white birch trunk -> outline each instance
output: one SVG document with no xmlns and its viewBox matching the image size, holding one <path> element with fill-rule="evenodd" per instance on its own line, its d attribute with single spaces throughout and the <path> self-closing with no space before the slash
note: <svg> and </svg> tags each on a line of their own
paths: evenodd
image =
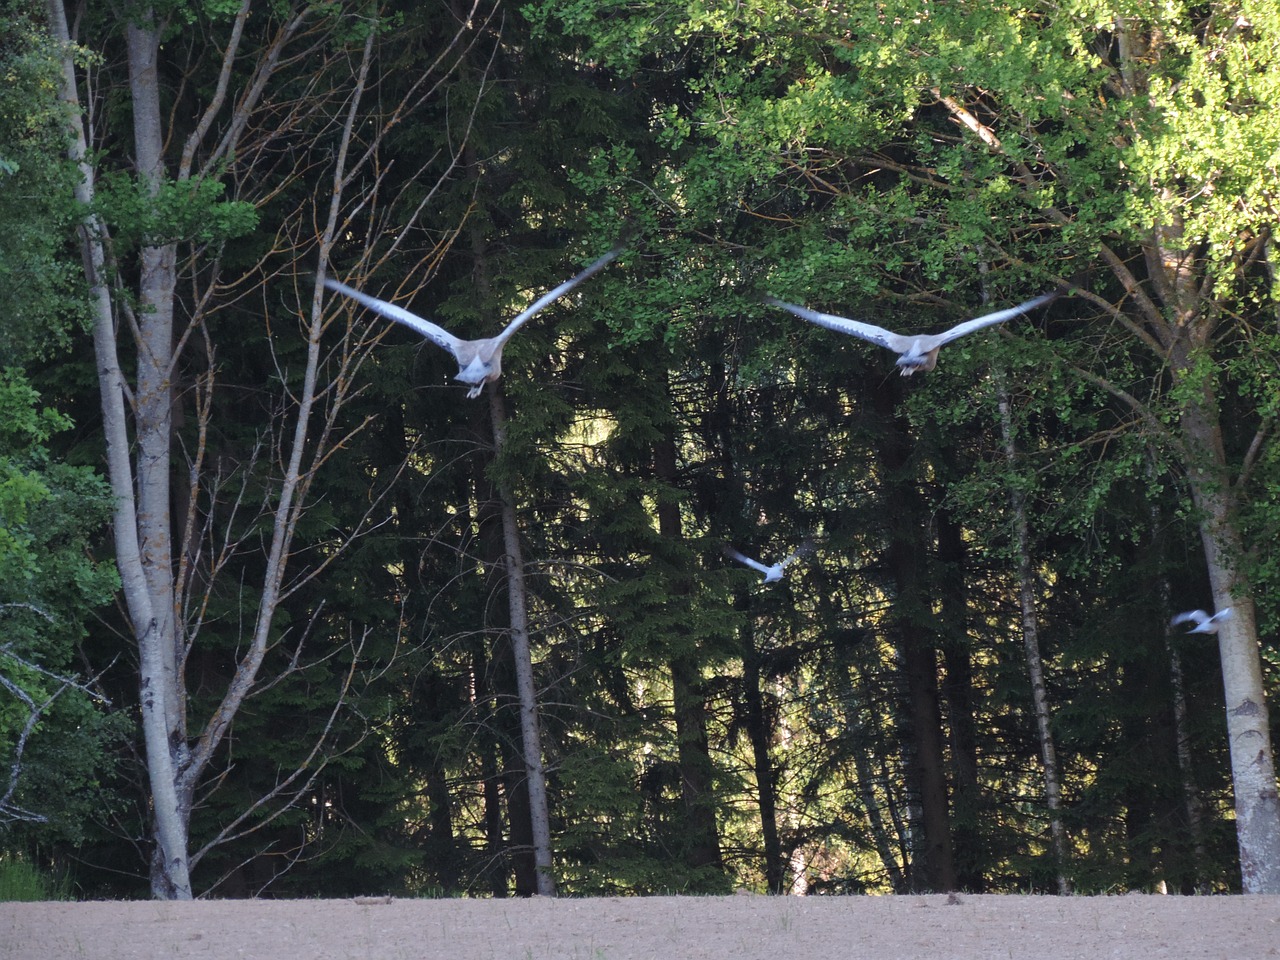
<svg viewBox="0 0 1280 960">
<path fill-rule="evenodd" d="M 1081 372 L 1131 408 L 1152 432 L 1170 445 L 1188 479 L 1216 608 L 1233 607 L 1237 612 L 1218 633 L 1224 683 L 1242 884 L 1245 893 L 1280 894 L 1280 804 L 1262 675 L 1254 604 L 1235 566 L 1245 543 L 1235 518 L 1235 491 L 1224 448 L 1212 383 L 1199 384 L 1199 397 L 1188 395 L 1179 401 L 1176 435 L 1141 401 L 1104 377 Z M 1215 295 L 1214 257 L 1205 257 L 1201 238 L 1187 239 L 1180 212 L 1183 199 L 1172 185 L 1159 190 L 1162 200 L 1148 233 L 1140 239 L 1146 277 L 1136 276 L 1126 256 L 1106 243 L 1100 244 L 1099 254 L 1126 293 L 1125 306 L 1114 305 L 1097 296 L 1086 295 L 1178 377 L 1195 376 L 1197 355 L 1212 351 L 1215 330 L 1223 311 Z M 1115 20 L 1119 69 L 1126 93 L 1135 96 L 1146 88 L 1148 74 L 1167 52 L 1159 30 L 1135 34 L 1140 19 L 1122 17 Z M 999 137 L 953 97 L 938 100 L 994 153 L 1006 154 Z M 1239 472 L 1244 476 L 1268 437 L 1269 425 L 1263 421 Z M 1036 173 L 1020 159 L 1014 166 L 1030 197 L 1040 195 Z M 1060 209 L 1040 207 L 1056 223 L 1069 224 L 1072 218 Z"/>
<path fill-rule="evenodd" d="M 134 400 L 136 516 L 141 562 L 150 596 L 152 618 L 143 628 L 135 623 L 135 636 L 139 645 L 143 699 L 157 701 L 151 709 L 162 714 L 166 736 L 161 743 L 147 736 L 147 767 L 160 764 L 164 786 L 152 785 L 153 816 L 178 823 L 181 836 L 156 846 L 164 855 L 153 860 L 152 892 L 159 899 L 185 899 L 191 896 L 189 852 L 187 841 L 191 796 L 176 786 L 186 762 L 185 692 L 180 688 L 172 571 L 171 456 L 173 389 L 173 301 L 176 284 L 176 245 L 146 246 L 141 253 L 137 325 L 138 359 Z M 164 185 L 163 136 L 157 69 L 159 34 L 153 11 L 148 11 L 144 22 L 126 27 L 135 155 L 139 174 L 154 199 Z"/>
<path fill-rule="evenodd" d="M 293 242 L 319 255 L 308 309 L 301 311 L 307 350 L 301 382 L 280 404 L 292 422 L 276 431 L 284 439 L 272 454 L 283 468 L 271 497 L 269 545 L 253 631 L 217 708 L 194 738 L 187 727 L 183 665 L 190 638 L 180 612 L 183 584 L 173 558 L 196 552 L 175 543 L 172 505 L 175 368 L 186 337 L 205 320 L 198 303 L 184 335 L 174 337 L 179 246 L 172 243 L 140 250 L 136 316 L 125 299 L 115 303 L 111 292 L 122 279 L 110 276 L 104 225 L 90 214 L 82 225 L 106 443 L 107 472 L 115 499 L 113 531 L 124 596 L 138 650 L 141 714 L 153 832 L 152 889 L 156 898 L 192 898 L 191 870 L 206 850 L 189 851 L 188 822 L 197 788 L 240 707 L 254 687 L 268 649 L 297 527 L 315 471 L 345 438 L 333 437 L 334 424 L 373 342 L 348 328 L 346 346 L 328 366 L 329 382 L 321 381 L 327 324 L 322 283 L 333 242 L 352 214 L 345 194 L 357 172 L 377 162 L 377 145 L 405 112 L 434 95 L 442 78 L 456 67 L 458 41 L 470 28 L 462 26 L 452 41 L 377 126 L 369 123 L 362 101 L 378 32 L 370 30 L 360 58 L 339 53 L 316 69 L 358 60 L 357 75 L 335 95 L 345 97 L 339 117 L 332 120 L 337 139 L 331 184 L 317 183 L 314 235 L 299 225 Z M 250 1 L 244 0 L 230 27 L 215 91 L 186 140 L 176 176 L 165 167 L 165 146 L 175 134 L 161 108 L 157 66 L 162 28 L 151 9 L 142 8 L 125 25 L 134 165 L 152 199 L 174 178 L 182 182 L 205 174 L 193 161 L 216 127 L 221 138 L 207 161 L 215 166 L 238 151 L 288 45 L 309 21 L 310 7 L 284 12 L 261 47 L 244 88 L 230 93 Z M 63 0 L 47 0 L 51 27 L 62 48 L 63 72 L 60 96 L 67 103 L 72 156 L 82 171 L 76 197 L 89 209 L 96 188 Z M 138 362 L 132 388 L 119 359 L 118 336 L 132 334 Z M 282 783 L 309 782 L 318 745 Z M 210 497 L 218 496 L 217 479 L 201 478 L 198 452 L 189 482 L 193 491 L 208 480 Z M 236 824 L 278 793 L 279 787 L 232 820 Z M 284 112 L 303 108 L 291 91 L 283 96 Z M 357 124 L 361 124 L 362 149 L 350 159 Z M 201 437 L 208 426 L 209 404 L 199 408 Z M 235 554 L 242 544 L 229 537 L 222 553 Z M 323 418 L 315 413 L 320 393 L 327 397 Z M 300 582 L 331 561 L 334 551 Z M 416 218 L 427 203 L 423 199 L 411 217 Z M 290 126 L 275 114 L 272 123 Z"/>
<path fill-rule="evenodd" d="M 1280 893 L 1280 809 L 1253 600 L 1235 565 L 1244 554 L 1243 539 L 1235 518 L 1236 494 L 1226 456 L 1212 378 L 1195 369 L 1201 354 L 1211 351 L 1221 309 L 1215 301 L 1215 273 L 1203 263 L 1199 237 L 1187 237 L 1179 188 L 1170 183 L 1160 190 L 1161 203 L 1143 248 L 1147 272 L 1159 306 L 1141 290 L 1126 266 L 1113 263 L 1113 270 L 1129 291 L 1139 290 L 1138 305 L 1176 381 L 1201 376 L 1200 383 L 1183 383 L 1178 412 L 1182 463 L 1194 503 L 1215 608 L 1233 607 L 1234 616 L 1223 623 L 1217 635 L 1223 676 L 1242 886 L 1245 893 Z M 1145 89 L 1148 69 L 1167 53 L 1159 30 L 1136 34 L 1125 20 L 1117 22 L 1126 82 L 1134 93 Z M 1266 432 L 1265 425 L 1255 439 L 1260 443 Z"/>
<path fill-rule="evenodd" d="M 105 279 L 104 226 L 91 214 L 81 226 L 93 313 L 93 336 L 106 438 L 108 478 L 115 498 L 113 533 L 126 604 L 139 647 L 140 704 L 156 845 L 152 863 L 152 894 L 164 899 L 190 899 L 192 895 L 187 844 L 187 813 L 176 789 L 177 767 L 172 753 L 175 673 L 172 658 L 172 606 L 153 590 L 154 577 L 148 575 L 148 563 L 155 549 L 140 536 L 140 502 L 155 490 L 135 494 L 125 397 L 128 385 L 118 359 L 113 305 Z M 61 48 L 63 66 L 61 98 L 67 106 L 72 155 L 83 177 L 76 187 L 76 198 L 87 207 L 94 199 L 95 177 L 90 167 L 63 0 L 47 0 L 51 29 Z M 163 512 L 167 522 L 167 500 Z"/>
<path fill-rule="evenodd" d="M 1223 679 L 1242 885 L 1244 893 L 1280 894 L 1280 803 L 1257 636 L 1255 605 L 1235 570 L 1235 558 L 1242 555 L 1242 543 L 1234 520 L 1229 490 L 1222 471 L 1215 475 L 1194 466 L 1188 477 L 1199 520 L 1214 606 L 1220 610 L 1231 606 L 1234 614 L 1219 627 L 1218 642 Z M 1194 454 L 1207 454 L 1220 463 L 1223 459 L 1220 432 L 1197 405 L 1183 412 L 1183 432 Z"/>
<path fill-rule="evenodd" d="M 1046 803 L 1049 813 L 1051 839 L 1059 895 L 1071 894 L 1071 886 L 1066 874 L 1067 854 L 1066 832 L 1061 813 L 1061 779 L 1051 725 L 1051 717 L 1038 634 L 1038 613 L 1035 592 L 1035 575 L 1030 550 L 1030 537 L 1025 495 L 1015 483 L 1010 485 L 1010 501 L 1014 524 L 1018 559 L 1019 597 L 1022 632 L 1044 772 Z M 1017 457 L 1009 397 L 1001 374 L 997 373 L 996 378 L 1004 454 L 1011 478 L 1017 469 Z"/>
<path fill-rule="evenodd" d="M 518 694 L 523 755 L 525 763 L 538 896 L 556 896 L 545 771 L 536 691 L 529 634 L 527 597 L 519 530 L 513 495 L 504 484 L 499 484 L 507 580 L 511 641 Z M 501 457 L 506 435 L 506 416 L 500 384 L 495 382 L 488 387 L 496 459 Z"/>
</svg>

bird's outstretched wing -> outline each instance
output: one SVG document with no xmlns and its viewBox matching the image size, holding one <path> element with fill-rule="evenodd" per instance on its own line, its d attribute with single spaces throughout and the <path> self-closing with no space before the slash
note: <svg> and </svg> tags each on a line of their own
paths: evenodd
<svg viewBox="0 0 1280 960">
<path fill-rule="evenodd" d="M 1204 610 L 1195 610 L 1178 614 L 1171 619 L 1171 626 L 1194 621 L 1194 626 L 1187 632 L 1192 633 L 1204 633 L 1208 634 L 1217 632 L 1221 622 L 1232 617 L 1232 608 L 1227 606 L 1210 617 Z"/>
<path fill-rule="evenodd" d="M 726 546 L 724 549 L 725 554 L 731 558 L 766 575 L 772 572 L 773 568 L 764 564 L 745 555 L 733 548 Z"/>
<path fill-rule="evenodd" d="M 325 280 L 325 286 L 354 299 L 385 318 L 404 324 L 428 339 L 457 356 L 459 346 L 464 342 L 441 327 L 410 312 L 401 307 L 361 292 L 330 278 Z"/>
<path fill-rule="evenodd" d="M 784 569 L 797 560 L 801 558 L 812 554 L 815 549 L 815 545 L 811 539 L 806 539 L 800 546 L 785 559 L 781 562 L 780 566 Z"/>
<path fill-rule="evenodd" d="M 761 572 L 766 576 L 770 576 L 777 572 L 774 568 L 766 566 L 757 559 L 752 559 L 744 553 L 740 553 L 731 547 L 726 547 L 724 550 L 724 556 L 733 558 L 740 563 L 744 563 L 753 570 L 757 570 Z"/>
<path fill-rule="evenodd" d="M 1000 323 L 1052 301 L 1066 292 L 1062 288 L 1032 299 L 1014 307 L 984 315 L 961 323 L 937 336 L 934 345 L 939 347 L 960 337 L 985 327 Z"/>
<path fill-rule="evenodd" d="M 797 305 L 784 302 L 772 297 L 765 297 L 766 303 L 786 310 L 806 320 L 839 332 L 855 336 L 896 352 L 902 352 L 906 347 L 906 338 L 880 327 L 859 321 L 819 312 Z"/>
<path fill-rule="evenodd" d="M 625 249 L 623 245 L 617 245 L 595 261 L 581 272 L 545 294 L 511 320 L 501 333 L 494 338 L 498 343 L 505 343 L 518 328 L 544 308 L 605 267 Z"/>
<path fill-rule="evenodd" d="M 1209 616 L 1204 610 L 1196 610 L 1183 612 L 1176 615 L 1172 618 L 1170 626 L 1174 626 L 1190 622 L 1198 626 L 1209 620 Z"/>
</svg>

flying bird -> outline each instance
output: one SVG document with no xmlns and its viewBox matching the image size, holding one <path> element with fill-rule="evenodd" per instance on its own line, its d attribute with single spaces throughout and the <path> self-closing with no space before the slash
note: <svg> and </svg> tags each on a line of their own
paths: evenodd
<svg viewBox="0 0 1280 960">
<path fill-rule="evenodd" d="M 1196 610 L 1180 613 L 1173 617 L 1170 625 L 1174 626 L 1184 623 L 1193 622 L 1194 626 L 1186 633 L 1216 633 L 1219 628 L 1219 624 L 1232 616 L 1232 608 L 1227 607 L 1211 616 L 1202 610 Z"/>
<path fill-rule="evenodd" d="M 799 548 L 783 560 L 770 566 L 749 557 L 729 546 L 724 546 L 724 551 L 727 556 L 765 575 L 762 583 L 773 583 L 782 579 L 785 568 L 801 557 L 813 553 L 813 542 L 807 539 Z"/>
<path fill-rule="evenodd" d="M 506 342 L 525 322 L 611 262 L 623 251 L 621 244 L 609 251 L 581 272 L 544 295 L 510 321 L 496 337 L 471 340 L 458 338 L 441 327 L 398 306 L 361 292 L 332 279 L 326 279 L 325 286 L 354 299 L 385 318 L 404 324 L 451 353 L 458 362 L 459 370 L 454 379 L 472 385 L 466 396 L 473 398 L 479 396 L 485 383 L 496 381 L 501 375 L 501 354 Z"/>
<path fill-rule="evenodd" d="M 766 303 L 787 310 L 800 317 L 827 328 L 864 339 L 900 354 L 897 362 L 902 376 L 910 376 L 917 372 L 927 372 L 935 367 L 939 350 L 944 345 L 960 337 L 991 325 L 997 324 L 1047 303 L 1065 293 L 1064 287 L 1013 307 L 992 313 L 961 323 L 941 334 L 904 336 L 872 324 L 815 311 L 769 297 L 764 298 Z"/>
</svg>

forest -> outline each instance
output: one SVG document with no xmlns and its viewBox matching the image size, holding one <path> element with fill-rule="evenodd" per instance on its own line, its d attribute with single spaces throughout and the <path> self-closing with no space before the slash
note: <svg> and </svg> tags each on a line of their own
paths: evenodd
<svg viewBox="0 0 1280 960">
<path fill-rule="evenodd" d="M 440 0 L 434 3 L 285 0 L 0 0 L 0 586 L 0 875 L 21 865 L 62 895 L 84 898 L 619 895 L 666 893 L 1280 892 L 1280 818 L 1272 730 L 1280 683 L 1280 279 L 1280 6 L 1228 0 L 752 0 Z M 595 272 L 529 318 L 504 346 L 500 376 L 469 391 L 449 350 L 326 285 L 333 280 L 471 339 L 492 337 L 542 296 L 595 264 Z M 917 335 L 1051 294 L 1056 298 L 945 345 L 934 369 L 900 377 L 892 351 L 779 309 L 770 299 Z M 1170 625 L 1180 611 L 1226 611 L 1211 633 Z M 768 580 L 729 552 L 787 566 Z"/>
</svg>

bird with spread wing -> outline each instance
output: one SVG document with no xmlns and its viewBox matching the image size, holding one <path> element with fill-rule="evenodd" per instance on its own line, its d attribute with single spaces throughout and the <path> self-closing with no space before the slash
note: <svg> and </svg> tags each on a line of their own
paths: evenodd
<svg viewBox="0 0 1280 960">
<path fill-rule="evenodd" d="M 550 304 L 605 267 L 622 252 L 624 246 L 618 245 L 599 258 L 580 273 L 545 294 L 511 320 L 496 337 L 470 340 L 461 339 L 436 324 L 394 304 L 361 292 L 332 279 L 325 280 L 325 286 L 355 300 L 384 317 L 407 326 L 452 354 L 460 367 L 454 379 L 472 385 L 466 396 L 473 398 L 479 396 L 485 383 L 496 381 L 501 375 L 501 354 L 506 343 L 523 324 Z"/>
<path fill-rule="evenodd" d="M 786 568 L 801 557 L 811 554 L 815 548 L 811 540 L 806 540 L 792 553 L 782 561 L 768 565 L 745 555 L 733 548 L 728 546 L 723 547 L 725 555 L 765 575 L 762 583 L 772 583 L 781 580 Z"/>
<path fill-rule="evenodd" d="M 1227 607 L 1211 616 L 1204 611 L 1199 609 L 1178 614 L 1173 617 L 1170 625 L 1175 626 L 1184 623 L 1191 623 L 1195 625 L 1186 633 L 1216 633 L 1221 623 L 1232 616 L 1232 608 Z"/>
<path fill-rule="evenodd" d="M 1066 292 L 1066 288 L 1060 288 L 1013 307 L 991 313 L 963 322 L 940 334 L 904 336 L 872 324 L 816 311 L 770 297 L 765 297 L 766 303 L 786 310 L 801 318 L 836 331 L 858 337 L 900 354 L 897 361 L 902 377 L 934 369 L 940 348 L 951 341 L 976 331 L 999 323 L 1048 303 Z"/>
</svg>

